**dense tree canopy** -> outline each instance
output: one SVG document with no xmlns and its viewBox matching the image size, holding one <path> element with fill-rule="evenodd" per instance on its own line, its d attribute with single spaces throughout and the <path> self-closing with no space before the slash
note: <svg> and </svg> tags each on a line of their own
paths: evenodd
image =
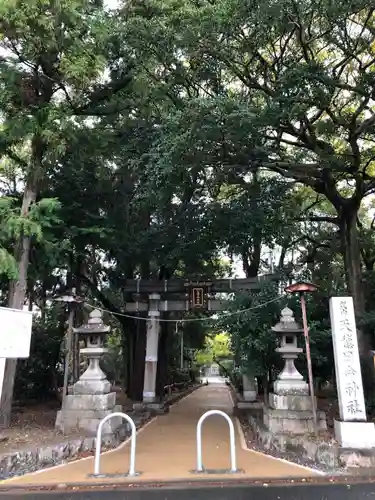
<svg viewBox="0 0 375 500">
<path fill-rule="evenodd" d="M 249 278 L 276 271 L 281 282 L 254 295 L 240 294 L 228 309 L 248 308 L 276 297 L 289 280 L 303 278 L 320 284 L 320 293 L 308 300 L 312 323 L 314 366 L 322 381 L 333 379 L 327 300 L 332 293 L 351 293 L 360 323 L 359 337 L 361 353 L 365 355 L 373 344 L 374 242 L 373 194 L 374 190 L 375 9 L 370 1 L 285 0 L 257 2 L 253 0 L 141 0 L 123 1 L 113 10 L 100 0 L 4 0 L 0 7 L 0 97 L 2 128 L 0 143 L 0 300 L 3 305 L 41 311 L 35 324 L 33 356 L 44 356 L 37 347 L 46 334 L 52 343 L 45 343 L 48 362 L 30 364 L 34 374 L 43 365 L 43 383 L 51 388 L 59 384 L 58 371 L 66 311 L 53 305 L 51 297 L 69 287 L 115 314 L 106 318 L 114 326 L 113 348 L 120 361 L 119 375 L 130 398 L 140 398 L 144 373 L 145 322 L 120 316 L 125 302 L 135 299 L 124 288 L 127 278 L 157 278 L 162 265 L 170 275 L 189 278 L 235 276 L 239 269 Z M 278 366 L 269 332 L 284 302 L 276 301 L 252 313 L 219 319 L 218 327 L 228 332 L 236 361 L 261 376 Z M 178 364 L 179 343 L 173 323 L 164 323 L 160 339 L 165 348 L 159 365 Z M 8 361 L 1 411 L 1 422 L 8 425 L 16 364 Z M 207 332 L 206 323 L 186 323 L 186 349 L 202 349 Z M 23 364 L 19 364 L 17 391 L 24 391 Z M 167 376 L 166 366 L 159 366 L 159 392 Z M 78 309 L 75 322 L 83 322 L 86 312 Z"/>
</svg>

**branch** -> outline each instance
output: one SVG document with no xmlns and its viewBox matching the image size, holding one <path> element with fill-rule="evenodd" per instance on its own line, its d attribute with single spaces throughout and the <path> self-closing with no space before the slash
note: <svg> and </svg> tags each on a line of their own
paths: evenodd
<svg viewBox="0 0 375 500">
<path fill-rule="evenodd" d="M 111 114 L 104 111 L 93 111 L 92 108 L 102 103 L 113 96 L 120 91 L 127 87 L 134 78 L 129 74 L 133 66 L 128 67 L 125 75 L 117 81 L 112 81 L 107 84 L 102 86 L 90 94 L 88 104 L 76 107 L 63 82 L 63 77 L 58 70 L 52 65 L 47 64 L 45 60 L 41 62 L 41 67 L 43 71 L 43 76 L 49 80 L 52 83 L 56 84 L 60 90 L 62 90 L 71 109 L 78 115 L 102 115 Z M 28 61 L 13 47 L 20 61 L 34 71 L 39 74 L 37 66 L 33 65 Z"/>
<path fill-rule="evenodd" d="M 108 299 L 108 298 L 104 293 L 100 291 L 94 283 L 85 275 L 81 273 L 80 275 L 79 275 L 82 280 L 88 287 L 97 299 L 98 300 L 102 303 L 103 307 L 107 309 L 115 314 L 122 314 L 122 311 L 114 305 L 112 301 Z"/>
<path fill-rule="evenodd" d="M 271 141 L 274 141 L 278 143 L 281 143 L 298 147 L 305 147 L 305 144 L 301 142 L 297 142 L 282 138 L 283 137 L 275 137 L 266 135 L 265 138 Z"/>
<path fill-rule="evenodd" d="M 353 136 L 358 137 L 365 131 L 370 127 L 375 124 L 375 115 L 374 113 L 371 117 L 363 121 L 356 129 Z"/>
<path fill-rule="evenodd" d="M 309 236 L 308 235 L 304 235 L 304 239 L 305 239 L 311 243 L 316 247 L 314 248 L 326 248 L 331 249 L 331 247 L 329 244 L 325 243 L 319 242 L 315 240 Z"/>
<path fill-rule="evenodd" d="M 332 86 L 339 89 L 351 92 L 351 93 L 355 93 L 364 97 L 368 97 L 368 93 L 363 87 L 357 86 L 353 86 L 349 84 L 344 83 L 337 79 L 328 77 L 327 75 L 322 76 L 318 74 L 312 75 L 310 74 L 305 77 L 307 78 L 318 81 L 328 86 Z"/>
<path fill-rule="evenodd" d="M 221 363 L 217 358 L 215 354 L 213 354 L 213 362 L 215 362 L 224 372 L 226 377 L 229 377 L 229 373 L 228 371 Z"/>
<path fill-rule="evenodd" d="M 331 120 L 336 126 L 340 126 L 346 128 L 348 124 L 344 121 L 346 120 L 341 120 L 339 117 L 335 116 L 332 110 L 328 107 L 327 106 L 324 110 L 327 114 Z"/>
<path fill-rule="evenodd" d="M 290 242 L 289 243 L 286 239 L 281 246 L 281 250 L 279 258 L 278 267 L 280 269 L 284 268 L 284 263 L 287 252 L 289 249 L 293 249 L 294 246 L 298 243 L 304 239 L 304 236 L 301 236 Z"/>
<path fill-rule="evenodd" d="M 78 107 L 73 107 L 73 111 L 77 114 L 82 115 L 86 115 L 107 114 L 102 111 L 95 111 L 95 107 L 101 104 L 105 101 L 111 98 L 119 92 L 128 86 L 132 81 L 134 77 L 127 75 L 121 79 L 117 81 L 108 83 L 107 85 L 103 86 L 92 93 L 89 98 L 89 102 L 85 105 Z M 72 105 L 72 101 L 70 101 L 70 105 Z"/>
<path fill-rule="evenodd" d="M 370 180 L 365 186 L 365 191 L 366 195 L 370 195 L 375 187 L 375 180 Z"/>
<path fill-rule="evenodd" d="M 28 163 L 17 155 L 17 154 L 12 151 L 7 147 L 4 150 L 5 155 L 6 155 L 12 160 L 22 167 L 26 169 L 28 168 Z"/>
<path fill-rule="evenodd" d="M 302 213 L 306 213 L 310 210 L 315 206 L 319 204 L 322 201 L 319 198 L 319 193 L 316 197 L 315 201 L 313 202 L 308 206 L 304 209 L 303 209 Z"/>
<path fill-rule="evenodd" d="M 309 216 L 305 218 L 297 218 L 296 220 L 299 222 L 325 222 L 334 224 L 339 226 L 340 224 L 339 218 L 337 217 L 314 216 L 313 216 Z"/>
<path fill-rule="evenodd" d="M 222 59 L 222 60 L 227 66 L 243 84 L 250 89 L 261 90 L 266 96 L 272 97 L 274 93 L 267 85 L 259 83 L 256 79 L 250 76 L 246 76 L 240 72 L 233 62 L 229 60 L 223 55 L 216 53 L 214 51 L 210 53 L 214 57 L 218 57 Z M 205 50 L 207 53 L 207 48 Z"/>
<path fill-rule="evenodd" d="M 281 175 L 286 178 L 294 179 L 295 180 L 311 187 L 318 192 L 324 192 L 321 190 L 319 190 L 320 183 L 319 180 L 318 175 L 312 178 L 294 169 L 295 167 L 300 168 L 298 167 L 308 166 L 307 164 L 295 165 L 294 167 L 290 164 L 281 162 L 276 162 L 274 163 L 262 163 L 262 167 L 270 170 Z M 311 166 L 317 168 L 319 164 L 311 164 Z M 318 174 L 318 170 L 316 173 Z"/>
</svg>

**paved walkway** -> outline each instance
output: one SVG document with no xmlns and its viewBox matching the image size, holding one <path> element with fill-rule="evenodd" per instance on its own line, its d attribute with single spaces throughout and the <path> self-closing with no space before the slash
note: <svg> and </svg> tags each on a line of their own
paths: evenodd
<svg viewBox="0 0 375 500">
<path fill-rule="evenodd" d="M 190 480 L 199 478 L 214 479 L 234 477 L 245 478 L 309 477 L 318 474 L 309 469 L 256 452 L 245 449 L 244 439 L 237 420 L 232 417 L 235 425 L 236 434 L 237 466 L 244 471 L 238 474 L 194 474 L 190 472 L 196 468 L 196 427 L 199 417 L 208 409 L 220 409 L 231 415 L 233 407 L 228 388 L 223 384 L 210 384 L 197 390 L 172 407 L 168 414 L 157 417 L 141 430 L 137 436 L 136 461 L 136 470 L 142 473 L 136 478 L 117 478 L 93 479 L 88 477 L 93 471 L 93 458 L 85 459 L 24 476 L 3 481 L 3 485 L 45 484 L 95 482 L 112 482 L 164 481 L 181 479 Z M 223 417 L 211 416 L 203 423 L 203 464 L 208 469 L 229 469 L 230 462 L 228 425 Z M 101 473 L 123 473 L 128 470 L 130 442 L 115 450 L 103 454 L 101 460 Z"/>
</svg>

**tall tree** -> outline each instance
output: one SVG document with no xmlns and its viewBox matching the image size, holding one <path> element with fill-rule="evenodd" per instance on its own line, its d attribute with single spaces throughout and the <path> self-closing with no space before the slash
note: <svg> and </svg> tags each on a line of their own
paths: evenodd
<svg viewBox="0 0 375 500">
<path fill-rule="evenodd" d="M 125 66 L 119 67 L 113 61 L 124 54 L 118 54 L 113 41 L 118 24 L 115 17 L 105 12 L 102 1 L 80 0 L 64 0 L 60 2 L 49 0 L 7 0 L 1 3 L 1 43 L 2 55 L 0 63 L 0 100 L 3 113 L 3 131 L 0 147 L 1 154 L 15 161 L 22 169 L 23 192 L 20 213 L 25 220 L 29 218 L 31 209 L 43 188 L 48 184 L 49 174 L 67 144 L 74 139 L 75 128 L 89 116 L 106 112 L 105 108 L 110 98 L 127 87 L 131 79 Z M 12 281 L 9 296 L 9 307 L 21 309 L 24 304 L 27 286 L 27 275 L 32 235 L 23 230 L 15 244 L 14 253 L 17 269 L 17 279 Z M 16 362 L 8 360 L 6 364 L 6 370 L 2 395 L 0 418 L 2 425 L 9 425 Z M 103 72 L 105 68 L 113 69 L 110 83 L 103 81 Z M 75 115 L 79 120 L 72 120 Z"/>
<path fill-rule="evenodd" d="M 369 0 L 328 2 L 324 0 L 265 2 L 222 0 L 213 3 L 204 0 L 198 4 L 190 0 L 180 4 L 166 1 L 155 11 L 168 38 L 168 60 L 174 59 L 164 79 L 170 82 L 173 75 L 180 80 L 194 82 L 199 96 L 192 105 L 193 94 L 185 108 L 177 113 L 190 117 L 190 131 L 177 135 L 174 141 L 165 141 L 162 161 L 168 162 L 178 146 L 190 160 L 200 160 L 203 171 L 227 177 L 228 182 L 244 186 L 254 170 L 265 169 L 308 186 L 331 203 L 336 213 L 331 217 L 323 216 L 319 219 L 337 225 L 342 242 L 341 249 L 344 257 L 348 291 L 353 295 L 357 315 L 363 315 L 365 306 L 361 274 L 361 264 L 357 220 L 363 199 L 373 193 L 375 189 L 373 128 L 375 121 L 374 99 L 375 45 L 375 21 L 373 5 Z M 369 345 L 365 335 L 359 332 L 360 352 L 367 353 Z M 160 32 L 157 37 L 147 34 L 147 43 L 160 50 Z"/>
</svg>

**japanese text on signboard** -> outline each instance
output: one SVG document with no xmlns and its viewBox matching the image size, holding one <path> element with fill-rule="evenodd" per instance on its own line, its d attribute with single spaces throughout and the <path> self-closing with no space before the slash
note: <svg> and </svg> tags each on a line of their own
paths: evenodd
<svg viewBox="0 0 375 500">
<path fill-rule="evenodd" d="M 333 297 L 330 302 L 330 308 L 334 349 L 337 384 L 341 419 L 346 421 L 355 420 L 365 420 L 366 417 L 359 357 L 354 311 L 352 300 L 350 297 Z"/>
</svg>

